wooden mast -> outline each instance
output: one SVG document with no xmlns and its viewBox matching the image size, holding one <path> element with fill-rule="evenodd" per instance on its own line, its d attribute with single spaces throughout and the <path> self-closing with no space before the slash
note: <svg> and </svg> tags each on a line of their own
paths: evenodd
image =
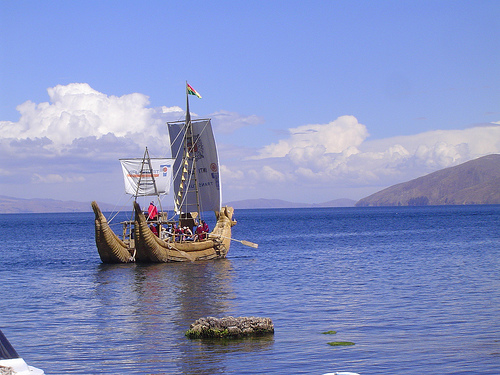
<svg viewBox="0 0 500 375">
<path fill-rule="evenodd" d="M 196 161 L 195 146 L 193 136 L 193 131 L 189 106 L 189 97 L 188 84 L 186 80 L 186 109 L 185 124 L 186 128 L 184 137 L 183 148 L 183 156 L 181 180 L 178 197 L 180 200 L 178 207 L 182 208 L 182 205 L 185 201 L 185 196 L 190 191 L 189 186 L 192 180 L 187 178 L 185 174 L 187 173 L 189 177 L 194 176 L 194 189 L 196 198 L 197 212 L 200 217 L 200 209 L 199 192 L 197 174 Z M 188 159 L 192 158 L 191 171 L 188 171 L 189 164 Z M 186 202 L 186 216 L 189 208 L 188 203 L 190 202 Z M 183 185 L 187 182 L 187 186 Z"/>
<path fill-rule="evenodd" d="M 134 196 L 134 201 L 137 202 L 137 199 L 139 192 L 141 182 L 144 171 L 144 165 L 146 164 L 146 160 L 149 167 L 149 171 L 150 171 L 153 184 L 155 192 L 155 194 L 157 197 L 158 203 L 160 207 L 160 212 L 163 213 L 163 211 L 162 206 L 157 187 L 156 182 L 154 177 L 154 173 L 150 158 L 149 152 L 147 147 L 146 146 L 144 155 L 142 160 L 141 169 L 139 176 L 139 180 L 137 186 L 136 193 Z"/>
</svg>

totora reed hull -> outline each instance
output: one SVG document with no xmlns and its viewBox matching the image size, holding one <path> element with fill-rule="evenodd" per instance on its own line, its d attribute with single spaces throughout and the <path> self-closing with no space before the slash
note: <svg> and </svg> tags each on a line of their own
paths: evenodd
<svg viewBox="0 0 500 375">
<path fill-rule="evenodd" d="M 117 236 L 110 227 L 105 217 L 101 211 L 97 203 L 94 200 L 91 204 L 95 215 L 95 236 L 96 244 L 100 258 L 103 263 L 129 263 L 135 261 L 134 256 L 135 251 L 133 248 L 133 241 L 126 243 Z"/>
<path fill-rule="evenodd" d="M 208 234 L 208 239 L 200 241 L 166 241 L 159 238 L 149 229 L 147 220 L 144 216 L 138 203 L 134 202 L 134 206 L 136 218 L 136 224 L 134 230 L 137 262 L 151 262 L 155 263 L 168 262 L 172 262 L 193 261 L 225 258 L 230 248 L 231 236 L 231 228 L 237 223 L 232 219 L 233 215 L 233 208 L 229 207 L 223 207 L 217 215 L 217 222 L 214 229 Z"/>
<path fill-rule="evenodd" d="M 138 203 L 134 203 L 136 218 L 134 225 L 134 239 L 129 241 L 123 241 L 114 233 L 95 200 L 92 205 L 95 216 L 95 235 L 98 252 L 102 262 L 108 264 L 140 262 L 138 263 L 153 263 L 195 261 L 225 258 L 229 250 L 231 242 L 231 228 L 237 223 L 232 219 L 234 211 L 232 207 L 223 207 L 217 215 L 217 222 L 214 229 L 209 234 L 207 239 L 202 241 L 166 241 L 159 238 L 149 229 L 148 223 Z"/>
</svg>

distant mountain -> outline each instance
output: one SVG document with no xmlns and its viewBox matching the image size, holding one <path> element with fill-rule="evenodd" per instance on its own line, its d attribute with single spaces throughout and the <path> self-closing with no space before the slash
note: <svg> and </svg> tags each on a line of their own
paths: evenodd
<svg viewBox="0 0 500 375">
<path fill-rule="evenodd" d="M 276 199 L 249 199 L 247 200 L 235 201 L 223 203 L 236 209 L 251 209 L 274 208 L 300 208 L 323 207 L 353 207 L 356 201 L 348 199 L 338 199 L 319 204 L 297 203 Z"/>
<path fill-rule="evenodd" d="M 90 202 L 62 201 L 50 199 L 23 199 L 4 196 L 0 196 L 0 213 L 44 213 L 67 212 L 92 212 Z M 297 208 L 320 207 L 354 207 L 355 200 L 345 199 L 339 199 L 319 204 L 296 203 L 275 199 L 251 199 L 249 200 L 236 201 L 224 203 L 224 205 L 229 205 L 236 209 L 271 208 Z M 112 204 L 98 202 L 102 211 L 114 211 L 131 210 L 131 207 L 118 207 Z M 162 208 L 172 210 L 173 207 L 164 207 Z"/>
<path fill-rule="evenodd" d="M 50 199 L 23 199 L 4 196 L 0 196 L 0 213 L 44 213 L 67 212 L 87 212 L 92 211 L 90 202 L 62 201 Z M 99 205 L 102 211 L 115 211 L 123 207 L 117 207 L 111 204 L 99 203 Z"/>
<path fill-rule="evenodd" d="M 500 204 L 500 154 L 491 154 L 453 167 L 447 168 L 413 180 L 395 185 L 362 199 L 356 203 L 356 206 L 407 206 L 440 205 L 487 204 Z"/>
</svg>

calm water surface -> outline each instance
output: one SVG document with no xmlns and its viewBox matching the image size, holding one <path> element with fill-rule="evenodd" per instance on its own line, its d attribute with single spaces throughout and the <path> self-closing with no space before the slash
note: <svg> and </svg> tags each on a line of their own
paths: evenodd
<svg viewBox="0 0 500 375">
<path fill-rule="evenodd" d="M 320 374 L 337 371 L 351 371 L 365 374 L 500 374 L 500 206 L 467 206 L 459 207 L 301 209 L 285 210 L 240 210 L 235 213 L 239 224 L 233 228 L 233 237 L 259 243 L 258 250 L 234 242 L 227 260 L 193 263 L 142 265 L 102 265 L 94 242 L 93 213 L 68 214 L 0 215 L 2 246 L 0 250 L 0 328 L 28 363 L 41 368 L 48 374 Z M 222 343 L 186 339 L 183 334 L 198 317 L 227 315 L 271 317 L 275 325 L 275 336 Z M 327 344 L 334 341 L 351 341 L 355 346 L 335 347 Z M 322 334 L 330 330 L 338 331 L 335 335 Z"/>
</svg>

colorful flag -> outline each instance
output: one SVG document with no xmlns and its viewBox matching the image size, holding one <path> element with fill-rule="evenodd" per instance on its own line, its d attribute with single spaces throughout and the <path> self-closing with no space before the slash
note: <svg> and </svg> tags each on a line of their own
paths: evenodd
<svg viewBox="0 0 500 375">
<path fill-rule="evenodd" d="M 187 90 L 188 94 L 197 96 L 198 98 L 202 98 L 200 94 L 193 88 L 187 83 L 186 82 L 187 88 Z"/>
</svg>

